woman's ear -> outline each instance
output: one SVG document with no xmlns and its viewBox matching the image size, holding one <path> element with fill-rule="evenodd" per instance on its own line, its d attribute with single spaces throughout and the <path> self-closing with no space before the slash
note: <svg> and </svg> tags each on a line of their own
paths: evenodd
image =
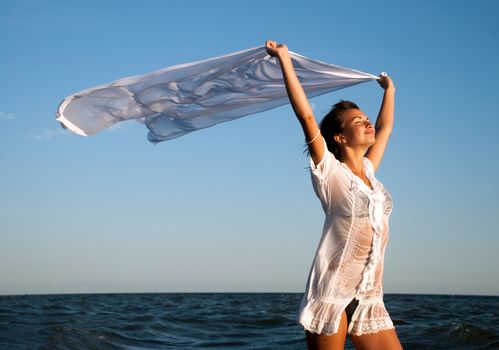
<svg viewBox="0 0 499 350">
<path fill-rule="evenodd" d="M 341 134 L 336 134 L 335 136 L 334 134 L 334 139 L 338 144 L 345 143 L 346 141 L 345 137 Z"/>
</svg>

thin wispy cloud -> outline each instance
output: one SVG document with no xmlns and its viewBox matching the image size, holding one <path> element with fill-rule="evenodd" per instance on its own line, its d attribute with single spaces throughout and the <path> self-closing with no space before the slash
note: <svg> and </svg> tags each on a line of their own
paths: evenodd
<svg viewBox="0 0 499 350">
<path fill-rule="evenodd" d="M 0 112 L 0 119 L 6 120 L 10 120 L 15 119 L 15 114 L 13 113 Z"/>
<path fill-rule="evenodd" d="M 69 136 L 76 135 L 67 129 L 63 128 L 55 128 L 51 129 L 46 129 L 32 132 L 28 136 L 29 138 L 37 141 L 44 142 L 63 136 Z M 133 132 L 144 132 L 144 126 L 133 119 L 132 121 L 122 122 L 116 124 L 103 131 L 105 132 L 123 134 Z"/>
<path fill-rule="evenodd" d="M 68 131 L 61 129 L 46 129 L 44 130 L 32 133 L 27 136 L 32 139 L 43 142 L 48 141 L 57 137 L 70 135 L 71 133 Z"/>
</svg>

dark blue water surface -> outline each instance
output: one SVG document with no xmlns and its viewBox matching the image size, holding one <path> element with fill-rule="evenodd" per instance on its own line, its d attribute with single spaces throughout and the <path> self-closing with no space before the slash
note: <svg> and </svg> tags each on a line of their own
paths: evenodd
<svg viewBox="0 0 499 350">
<path fill-rule="evenodd" d="M 302 297 L 302 293 L 167 293 L 163 294 L 99 294 L 0 296 L 0 349 L 205 349 L 307 349 L 303 328 L 296 323 L 298 308 Z M 395 325 L 397 333 L 405 349 L 499 349 L 499 297 L 485 296 L 386 294 L 383 299 Z M 348 338 L 345 349 L 354 349 Z"/>
</svg>

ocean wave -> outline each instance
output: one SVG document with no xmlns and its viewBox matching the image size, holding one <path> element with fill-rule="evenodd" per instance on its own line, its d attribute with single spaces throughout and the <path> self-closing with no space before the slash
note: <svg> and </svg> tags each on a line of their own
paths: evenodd
<svg viewBox="0 0 499 350">
<path fill-rule="evenodd" d="M 0 297 L 0 348 L 9 350 L 34 348 L 55 350 L 62 349 L 205 349 L 306 349 L 305 335 L 302 327 L 295 322 L 302 294 L 296 293 L 167 293 L 163 294 L 134 294 L 19 296 Z M 410 295 L 386 294 L 385 303 L 394 323 L 398 335 L 405 349 L 499 349 L 499 297 Z M 347 340 L 346 349 L 353 349 L 351 342 Z"/>
</svg>

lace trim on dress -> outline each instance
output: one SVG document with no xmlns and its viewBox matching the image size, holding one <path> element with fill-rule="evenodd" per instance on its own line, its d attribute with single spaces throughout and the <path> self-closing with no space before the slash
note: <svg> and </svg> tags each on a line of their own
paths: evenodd
<svg viewBox="0 0 499 350">
<path fill-rule="evenodd" d="M 383 303 L 382 299 L 377 299 L 373 301 L 360 301 L 353 315 L 347 331 L 348 334 L 359 335 L 374 333 L 378 332 L 382 330 L 391 329 L 395 328 L 391 319 Z"/>
<path fill-rule="evenodd" d="M 300 315 L 299 322 L 307 331 L 318 334 L 331 335 L 338 332 L 341 315 L 350 301 L 349 299 L 338 299 L 338 302 L 327 302 L 317 298 L 311 298 Z M 360 299 L 357 307 L 353 315 L 347 331 L 348 334 L 359 335 L 374 333 L 384 330 L 395 328 L 391 319 L 384 305 L 382 298 Z"/>
<path fill-rule="evenodd" d="M 355 330 L 349 333 L 356 336 L 374 333 L 384 330 L 391 329 L 395 329 L 392 320 L 388 317 L 383 317 L 385 318 L 374 319 L 363 321 L 356 321 Z"/>
<path fill-rule="evenodd" d="M 321 300 L 317 298 L 311 298 L 301 313 L 299 318 L 299 322 L 304 328 L 310 332 L 319 334 L 330 335 L 338 332 L 341 315 L 349 302 L 348 300 L 343 300 L 336 302 L 329 302 Z"/>
</svg>

